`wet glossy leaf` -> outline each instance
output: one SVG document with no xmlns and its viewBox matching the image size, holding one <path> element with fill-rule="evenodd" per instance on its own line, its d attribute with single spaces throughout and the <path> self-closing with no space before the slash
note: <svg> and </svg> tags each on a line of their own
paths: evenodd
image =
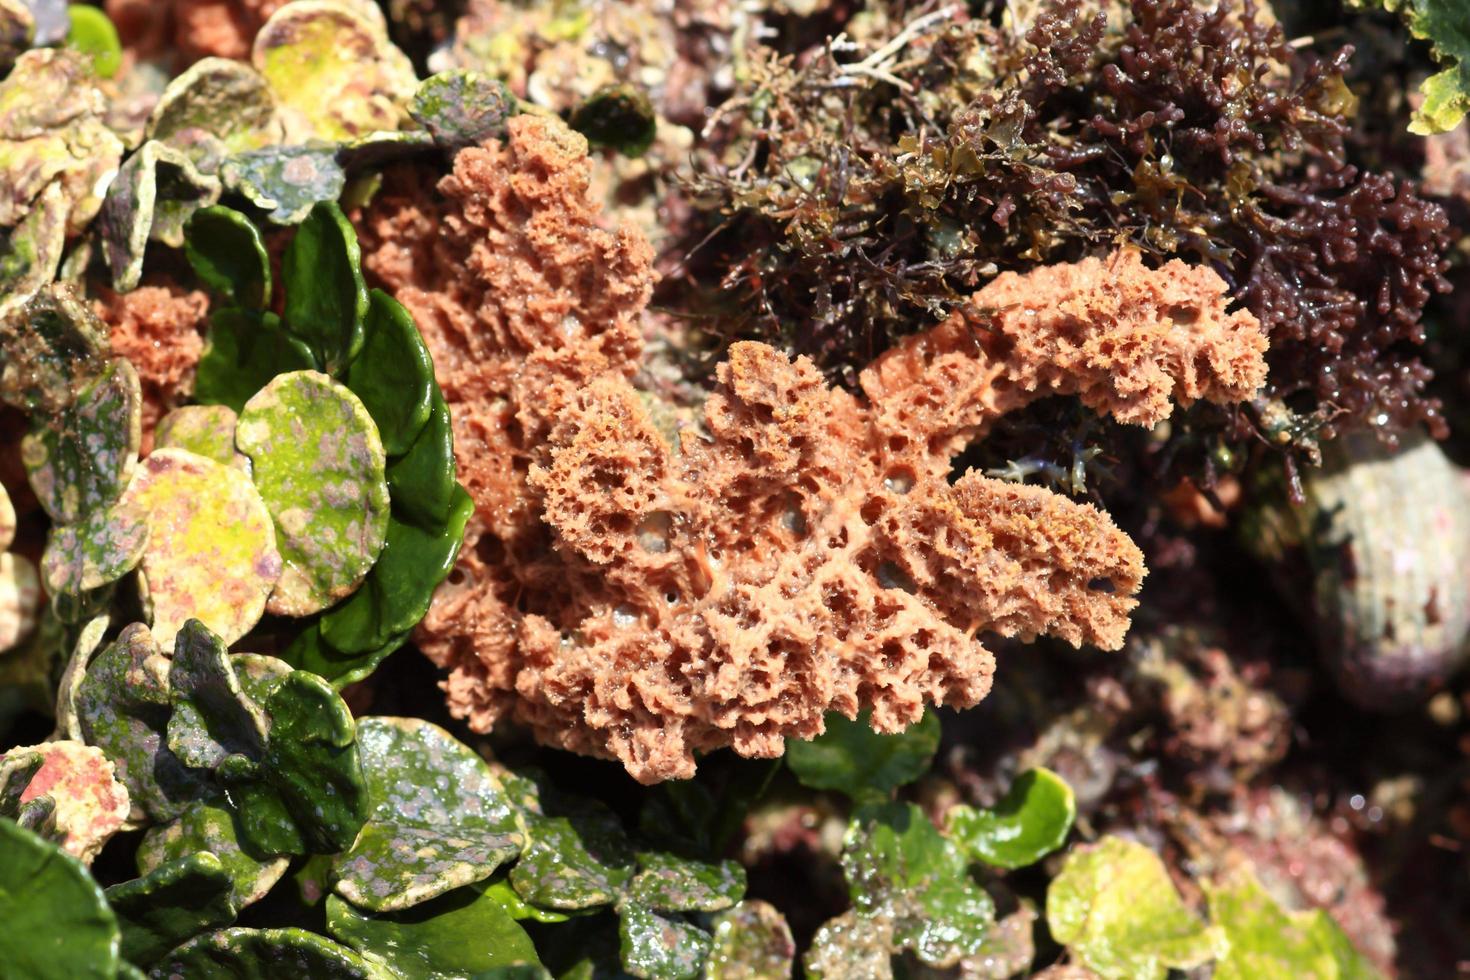
<svg viewBox="0 0 1470 980">
<path fill-rule="evenodd" d="M 447 149 L 456 149 L 479 144 L 490 138 L 503 136 L 507 118 L 518 111 L 517 100 L 501 80 L 472 71 L 458 69 L 435 74 L 420 84 L 409 106 L 411 116 L 432 135 L 436 143 Z"/>
<path fill-rule="evenodd" d="M 630 83 L 619 83 L 605 86 L 592 94 L 573 112 L 569 122 L 571 127 L 586 136 L 590 145 L 610 147 L 628 158 L 641 156 L 651 146 L 656 134 L 657 120 L 655 111 L 646 93 Z"/>
<path fill-rule="evenodd" d="M 148 138 L 179 145 L 195 141 L 201 133 L 220 139 L 223 148 L 238 152 L 278 142 L 283 133 L 276 118 L 275 101 L 265 80 L 248 65 L 227 58 L 205 58 L 193 64 L 169 82 L 152 112 L 146 130 Z"/>
<path fill-rule="evenodd" d="M 520 963 L 538 963 L 535 948 L 527 934 L 492 897 L 486 896 L 480 886 L 470 884 L 404 911 L 374 915 L 362 911 L 335 895 L 329 896 L 326 909 L 328 930 L 332 936 L 364 954 L 381 958 L 396 975 L 410 980 L 435 980 L 477 975 L 492 968 Z"/>
<path fill-rule="evenodd" d="M 356 589 L 382 550 L 389 517 L 389 497 L 382 444 L 366 408 L 350 390 L 318 372 L 304 371 L 278 376 L 250 400 L 241 412 L 236 432 L 237 448 L 252 459 L 254 481 L 274 519 L 284 568 L 266 608 L 276 615 L 304 616 L 328 607 Z"/>
<path fill-rule="evenodd" d="M 77 595 L 106 587 L 123 578 L 141 562 L 148 540 L 148 524 L 131 511 L 115 505 L 93 511 L 77 523 L 55 525 L 49 535 L 41 566 L 48 593 L 54 596 L 61 594 Z"/>
<path fill-rule="evenodd" d="M 407 453 L 391 461 L 387 468 L 387 477 L 395 507 L 408 522 L 424 528 L 441 527 L 450 522 L 457 499 L 462 492 L 455 480 L 452 422 L 449 409 L 437 385 L 431 395 L 431 411 L 427 422 Z"/>
<path fill-rule="evenodd" d="M 713 942 L 705 967 L 705 980 L 759 980 L 790 977 L 796 949 L 790 928 L 781 913 L 769 903 L 758 900 L 747 900 L 713 917 Z"/>
<path fill-rule="evenodd" d="M 248 460 L 236 452 L 234 438 L 237 419 L 236 413 L 226 405 L 190 405 L 171 411 L 158 422 L 154 431 L 154 448 L 179 448 L 226 465 L 248 466 Z"/>
<path fill-rule="evenodd" d="M 141 437 L 141 393 L 135 369 L 125 358 L 112 359 L 93 383 L 80 391 L 75 402 L 56 416 L 36 416 L 31 432 L 22 440 L 21 453 L 32 489 L 53 520 L 63 523 L 74 522 L 111 505 L 124 490 L 135 469 Z"/>
<path fill-rule="evenodd" d="M 112 78 L 122 63 L 122 51 L 117 30 L 102 10 L 84 5 L 71 5 L 68 9 L 70 28 L 66 38 L 66 46 L 90 57 L 94 72 L 101 78 Z"/>
<path fill-rule="evenodd" d="M 338 152 L 335 146 L 305 145 L 267 146 L 234 155 L 222 162 L 220 173 L 226 187 L 267 212 L 267 217 L 276 224 L 289 225 L 303 222 L 316 204 L 337 201 L 346 185 L 346 173 L 337 158 Z"/>
<path fill-rule="evenodd" d="M 234 304 L 245 308 L 264 309 L 271 299 L 270 262 L 261 236 L 254 223 L 238 211 L 222 206 L 211 206 L 195 212 L 188 222 L 184 244 L 185 254 L 193 270 L 205 284 Z"/>
<path fill-rule="evenodd" d="M 370 292 L 368 309 L 364 323 L 363 348 L 347 372 L 346 383 L 365 405 L 378 429 L 386 453 L 392 457 L 409 450 L 430 416 L 432 392 L 435 386 L 432 361 L 409 312 L 383 291 L 375 289 Z"/>
<path fill-rule="evenodd" d="M 229 924 L 237 914 L 231 900 L 232 878 L 217 855 L 204 851 L 165 863 L 139 878 L 106 888 L 105 896 L 119 922 L 121 933 L 121 955 L 133 964 L 148 966 L 184 941 L 206 930 Z"/>
<path fill-rule="evenodd" d="M 189 977 L 232 978 L 236 980 L 279 980 L 284 977 L 310 978 L 314 980 L 391 980 L 392 974 L 348 948 L 325 938 L 298 928 L 267 929 L 229 928 L 197 937 L 170 952 L 149 974 L 153 978 Z"/>
<path fill-rule="evenodd" d="M 150 613 L 154 635 L 162 649 L 170 649 L 185 619 L 198 619 L 228 646 L 244 636 L 258 622 L 281 569 L 271 517 L 247 473 L 180 449 L 159 449 L 144 460 L 121 505 L 145 517 L 150 531 L 140 571 L 145 610 Z"/>
<path fill-rule="evenodd" d="M 638 853 L 638 863 L 641 869 L 629 883 L 627 895 L 633 902 L 653 910 L 663 912 L 691 911 L 712 912 L 732 907 L 743 896 L 746 883 L 745 871 L 737 862 L 729 860 L 714 864 L 681 858 L 664 852 L 649 851 Z"/>
<path fill-rule="evenodd" d="M 262 766 L 265 780 L 278 796 L 300 830 L 307 847 L 314 853 L 335 853 L 351 846 L 369 813 L 370 801 L 364 779 L 354 720 L 348 707 L 326 681 L 308 672 L 294 671 L 280 682 L 265 704 L 271 727 Z"/>
<path fill-rule="evenodd" d="M 1162 980 L 1170 969 L 1190 969 L 1209 961 L 1223 951 L 1218 930 L 1207 927 L 1184 903 L 1158 856 L 1141 844 L 1110 835 L 1093 845 L 1075 847 L 1048 888 L 1046 907 L 1047 922 L 1053 937 L 1090 969 L 1105 978 Z"/>
<path fill-rule="evenodd" d="M 305 342 L 288 334 L 274 314 L 222 309 L 211 314 L 209 334 L 196 371 L 195 397 L 204 404 L 223 405 L 238 413 L 252 396 L 278 375 L 292 371 L 314 369 L 318 363 Z"/>
<path fill-rule="evenodd" d="M 665 916 L 635 903 L 627 903 L 619 907 L 619 934 L 622 967 L 631 975 L 646 980 L 689 980 L 700 976 L 712 944 L 710 935 L 678 916 Z"/>
<path fill-rule="evenodd" d="M 918 806 L 911 804 L 889 804 L 861 809 L 849 828 L 841 860 L 860 929 L 864 918 L 890 920 L 895 950 L 908 949 L 924 963 L 934 966 L 948 966 L 977 951 L 994 920 L 994 905 L 988 894 L 970 878 L 965 857 L 954 844 L 940 835 Z"/>
<path fill-rule="evenodd" d="M 487 883 L 481 883 L 485 894 L 498 902 L 513 919 L 549 923 L 567 922 L 573 914 L 538 908 L 525 903 L 515 891 L 507 878 L 498 874 Z"/>
<path fill-rule="evenodd" d="M 127 787 L 134 806 L 133 819 L 168 820 L 179 814 L 203 789 L 203 785 L 167 748 L 166 730 L 170 709 L 168 678 L 169 661 L 158 652 L 149 629 L 142 624 L 132 624 L 88 665 L 76 696 L 81 735 L 88 744 L 98 746 L 113 761 L 119 780 Z"/>
<path fill-rule="evenodd" d="M 207 852 L 215 856 L 231 881 L 230 902 L 234 909 L 239 910 L 263 898 L 285 873 L 290 859 L 283 857 L 256 859 L 244 849 L 239 836 L 237 822 L 223 800 L 194 802 L 184 809 L 178 818 L 167 824 L 149 829 L 137 852 L 137 861 L 140 872 L 147 875 L 171 863 L 184 860 L 195 854 Z"/>
<path fill-rule="evenodd" d="M 3 373 L 0 377 L 0 396 L 7 403 L 30 413 L 56 414 L 64 410 L 103 373 L 110 363 L 106 328 L 70 286 L 57 283 L 39 292 L 13 315 L 0 322 L 0 348 L 4 355 Z"/>
<path fill-rule="evenodd" d="M 114 766 L 100 750 L 76 741 L 58 740 L 31 747 L 15 748 L 0 757 L 0 769 L 14 752 L 28 763 L 35 761 L 27 756 L 39 755 L 41 764 L 32 771 L 15 800 L 22 808 L 33 800 L 45 797 L 51 800 L 47 836 L 69 854 L 86 864 L 90 864 L 107 840 L 121 828 L 131 810 L 126 788 L 116 779 Z M 3 795 L 11 796 L 13 787 L 7 784 Z"/>
<path fill-rule="evenodd" d="M 173 712 L 168 723 L 168 744 L 172 752 L 189 767 L 212 770 L 228 755 L 241 754 L 254 759 L 264 754 L 268 723 L 264 710 L 244 693 L 222 641 L 198 620 L 189 619 L 178 630 L 169 676 Z"/>
<path fill-rule="evenodd" d="M 119 932 L 117 922 L 98 885 L 80 863 L 58 847 L 4 817 L 0 822 L 0 923 L 0 961 L 11 975 L 39 980 L 113 980 L 118 968 Z"/>
<path fill-rule="evenodd" d="M 1470 21 L 1470 10 L 1463 0 L 1379 0 L 1374 5 L 1401 13 L 1415 38 L 1430 43 L 1434 58 L 1443 69 L 1422 82 L 1420 90 L 1423 97 L 1409 126 L 1410 131 L 1420 135 L 1447 132 L 1459 125 L 1470 110 L 1470 33 L 1466 26 Z"/>
<path fill-rule="evenodd" d="M 279 9 L 256 34 L 251 62 L 269 82 L 288 120 L 288 135 L 294 143 L 310 137 L 332 140 L 345 140 L 378 130 L 396 130 L 403 117 L 403 107 L 417 85 L 410 61 L 389 42 L 383 26 L 346 5 L 308 1 Z"/>
<path fill-rule="evenodd" d="M 886 735 L 875 733 L 868 724 L 869 712 L 863 712 L 854 721 L 832 712 L 825 717 L 826 731 L 811 742 L 787 741 L 786 762 L 803 785 L 815 789 L 840 791 L 855 800 L 866 801 L 884 798 L 895 788 L 915 780 L 927 770 L 938 746 L 940 727 L 937 717 L 928 711 L 920 722 L 899 734 Z"/>
<path fill-rule="evenodd" d="M 634 855 L 617 818 L 604 807 L 589 804 L 563 816 L 526 815 L 528 845 L 509 875 L 511 884 L 522 899 L 534 906 L 565 910 L 586 909 L 615 902 L 635 872 Z"/>
<path fill-rule="evenodd" d="M 330 374 L 339 375 L 359 355 L 364 339 L 364 322 L 368 309 L 368 294 L 360 269 L 360 251 L 354 228 L 335 202 L 316 205 L 297 231 L 283 257 L 282 272 L 286 297 L 284 315 L 290 331 L 311 345 Z"/>
<path fill-rule="evenodd" d="M 321 638 L 333 649 L 344 654 L 379 654 L 396 639 L 401 642 L 426 614 L 436 588 L 452 570 L 462 542 L 465 524 L 473 513 L 473 500 L 460 489 L 447 526 L 427 531 L 391 518 L 383 551 L 359 592 L 321 617 Z M 339 662 L 357 672 L 365 665 L 351 660 Z"/>
<path fill-rule="evenodd" d="M 126 160 L 110 186 L 100 213 L 98 228 L 114 289 L 125 292 L 135 288 L 140 282 L 144 253 L 150 239 L 176 247 L 183 245 L 185 223 L 198 208 L 213 204 L 220 196 L 222 185 L 217 177 L 201 172 L 187 153 L 156 140 L 150 140 Z"/>
<path fill-rule="evenodd" d="M 953 806 L 946 815 L 948 836 L 972 858 L 1000 868 L 1013 869 L 1030 865 L 1062 846 L 1071 828 L 1075 815 L 1075 803 L 1071 787 L 1051 770 L 1040 768 L 1021 773 L 994 808 L 977 809 L 962 805 Z"/>
<path fill-rule="evenodd" d="M 1365 980 L 1382 976 L 1352 945 L 1348 937 L 1323 909 L 1290 913 L 1278 906 L 1250 871 L 1238 870 L 1227 880 L 1206 887 L 1211 918 L 1224 934 L 1229 950 L 1215 966 L 1215 980 L 1343 980 L 1354 978 Z"/>
<path fill-rule="evenodd" d="M 336 864 L 336 892 L 364 910 L 375 912 L 401 910 L 487 877 L 519 852 L 524 839 L 504 787 L 481 758 L 438 727 L 417 718 L 365 718 L 357 729 L 371 813 L 362 833 Z"/>
</svg>

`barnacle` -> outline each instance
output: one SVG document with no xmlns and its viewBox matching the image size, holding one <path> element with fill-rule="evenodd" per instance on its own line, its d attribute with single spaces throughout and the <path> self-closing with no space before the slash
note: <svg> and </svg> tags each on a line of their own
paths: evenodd
<svg viewBox="0 0 1470 980">
<path fill-rule="evenodd" d="M 369 271 L 384 278 L 423 327 L 455 419 L 464 475 L 479 508 L 460 563 L 418 633 L 421 648 L 450 671 L 450 708 L 482 730 L 507 717 L 529 725 L 541 740 L 588 754 L 615 756 L 643 782 L 693 773 L 695 752 L 730 745 L 743 755 L 778 756 L 785 738 L 818 735 L 824 711 L 871 709 L 874 728 L 893 732 L 919 719 L 926 701 L 970 706 L 988 692 L 994 658 L 975 637 L 982 631 L 1118 647 L 1144 570 L 1138 549 L 1100 511 L 1044 491 L 969 474 L 949 484 L 949 456 L 1004 413 L 1046 395 L 1071 392 L 1127 421 L 1151 423 L 1168 414 L 1171 400 L 1247 398 L 1262 379 L 1264 342 L 1253 316 L 1225 312 L 1224 283 L 1204 269 L 1148 270 L 1132 252 L 1000 280 L 974 296 L 975 306 L 1006 306 L 987 332 L 958 317 L 881 358 L 862 378 L 867 399 L 830 387 L 812 363 L 755 342 L 732 346 L 704 410 L 703 430 L 685 428 L 671 448 L 630 379 L 641 349 L 635 321 L 651 285 L 648 249 L 637 237 L 600 230 L 587 197 L 586 142 L 552 120 L 526 115 L 509 120 L 507 142 L 461 152 L 436 204 L 405 194 L 384 199 L 363 216 Z M 440 290 L 423 288 L 428 270 L 464 269 Z"/>
</svg>

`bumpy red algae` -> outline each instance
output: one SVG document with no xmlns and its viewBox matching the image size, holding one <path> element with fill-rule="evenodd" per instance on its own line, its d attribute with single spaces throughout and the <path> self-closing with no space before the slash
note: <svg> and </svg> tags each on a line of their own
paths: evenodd
<svg viewBox="0 0 1470 980">
<path fill-rule="evenodd" d="M 144 286 L 127 293 L 104 292 L 95 305 L 98 315 L 109 325 L 112 351 L 129 359 L 138 373 L 143 396 L 142 423 L 144 453 L 151 449 L 154 426 L 161 416 L 184 402 L 192 391 L 194 374 L 203 346 L 202 332 L 208 310 L 208 296 L 200 290 L 186 291 L 171 285 Z"/>
<path fill-rule="evenodd" d="M 105 9 L 117 28 L 124 47 L 143 59 L 164 55 L 178 55 L 188 62 L 211 56 L 243 60 L 248 59 L 255 33 L 286 0 L 106 0 Z"/>
<path fill-rule="evenodd" d="M 1144 570 L 1140 552 L 1104 513 L 1047 491 L 968 474 L 950 485 L 948 455 L 1001 414 L 1044 394 L 1072 392 L 1128 421 L 1155 422 L 1174 400 L 1243 398 L 1263 376 L 1259 327 L 1246 315 L 1223 313 L 1223 285 L 1212 273 L 1186 268 L 1149 272 L 1130 254 L 996 282 L 977 304 L 1023 295 L 1039 314 L 998 314 L 994 335 L 975 335 L 948 322 L 872 367 L 866 400 L 828 386 L 813 365 L 757 343 L 734 344 L 705 407 L 703 426 L 679 431 L 672 446 L 631 377 L 641 354 L 638 318 L 652 286 L 651 253 L 638 235 L 603 231 L 589 199 L 584 142 L 552 119 L 513 118 L 506 141 L 462 152 L 432 201 L 402 172 L 360 219 L 366 267 L 417 316 L 455 417 L 458 462 L 478 508 L 460 561 L 417 634 L 421 648 L 449 672 L 450 709 L 483 731 L 505 718 L 529 726 L 542 742 L 619 761 L 645 783 L 693 774 L 695 753 L 728 746 L 747 756 L 779 756 L 787 738 L 819 735 L 824 712 L 871 710 L 875 729 L 895 732 L 920 718 L 926 702 L 969 707 L 988 693 L 995 661 L 978 636 L 1051 636 L 1115 649 L 1121 644 Z"/>
</svg>

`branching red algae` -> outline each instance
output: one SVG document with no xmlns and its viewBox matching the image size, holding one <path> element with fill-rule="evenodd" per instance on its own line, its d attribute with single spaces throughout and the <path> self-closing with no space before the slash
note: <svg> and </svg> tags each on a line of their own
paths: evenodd
<svg viewBox="0 0 1470 980">
<path fill-rule="evenodd" d="M 505 141 L 463 151 L 431 204 L 403 173 L 360 219 L 366 265 L 417 317 L 454 414 L 460 472 L 478 507 L 461 560 L 418 632 L 419 646 L 449 672 L 449 706 L 481 731 L 506 718 L 528 725 L 544 743 L 617 760 L 642 782 L 692 775 L 695 753 L 729 745 L 745 756 L 777 757 L 787 738 L 820 734 L 824 712 L 871 709 L 875 729 L 894 732 L 919 719 L 926 701 L 964 707 L 987 694 L 995 661 L 977 637 L 983 632 L 1119 647 L 1144 570 L 1141 553 L 1103 512 L 1043 490 L 967 474 L 949 483 L 950 457 L 1000 416 L 1040 397 L 1070 393 L 1124 421 L 1150 425 L 1169 414 L 1171 400 L 1240 401 L 1263 382 L 1265 338 L 1249 313 L 1225 313 L 1224 283 L 1210 271 L 1176 263 L 1151 271 L 1131 252 L 999 278 L 973 297 L 972 310 L 900 344 L 861 375 L 866 399 L 829 387 L 812 363 L 752 341 L 733 345 L 706 406 L 703 430 L 685 429 L 671 447 L 630 379 L 642 351 L 637 320 L 652 288 L 651 252 L 639 235 L 605 232 L 589 199 L 584 141 L 552 119 L 514 117 Z"/>
</svg>

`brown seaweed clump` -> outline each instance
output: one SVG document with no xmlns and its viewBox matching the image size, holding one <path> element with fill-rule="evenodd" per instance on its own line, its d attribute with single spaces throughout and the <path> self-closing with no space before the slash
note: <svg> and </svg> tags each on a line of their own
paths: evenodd
<svg viewBox="0 0 1470 980">
<path fill-rule="evenodd" d="M 894 732 L 919 719 L 926 701 L 968 707 L 986 695 L 995 663 L 978 634 L 1058 638 L 1118 648 L 1144 571 L 1140 551 L 1101 511 L 1043 490 L 967 474 L 949 482 L 950 457 L 1005 413 L 1046 395 L 1078 394 L 1088 406 L 1146 426 L 1162 419 L 1175 401 L 1246 399 L 1263 382 L 1265 341 L 1253 316 L 1226 312 L 1223 281 L 1177 262 L 1149 271 L 1132 252 L 1000 278 L 973 297 L 986 322 L 960 315 L 892 350 L 862 374 L 866 400 L 829 386 L 813 364 L 754 341 L 733 345 L 705 409 L 703 429 L 686 428 L 670 443 L 630 380 L 642 352 L 637 320 L 652 288 L 651 251 L 639 236 L 602 230 L 589 199 L 585 142 L 553 119 L 525 115 L 510 120 L 506 142 L 462 151 L 436 202 L 424 204 L 410 173 L 360 217 L 367 266 L 418 318 L 455 417 L 458 460 L 478 508 L 460 562 L 418 632 L 420 647 L 449 671 L 450 708 L 482 731 L 504 718 L 527 724 L 544 743 L 618 760 L 641 782 L 692 775 L 695 753 L 729 745 L 745 756 L 777 757 L 786 739 L 820 734 L 825 712 L 871 709 L 874 728 Z"/>
<path fill-rule="evenodd" d="M 160 417 L 186 400 L 193 387 L 194 372 L 203 348 L 202 329 L 208 309 L 208 296 L 200 290 L 186 291 L 170 284 L 141 287 L 126 293 L 105 292 L 96 305 L 96 313 L 110 328 L 110 344 L 117 355 L 128 357 L 137 371 L 143 395 L 142 417 L 143 453 L 151 449 L 153 429 Z"/>
</svg>

